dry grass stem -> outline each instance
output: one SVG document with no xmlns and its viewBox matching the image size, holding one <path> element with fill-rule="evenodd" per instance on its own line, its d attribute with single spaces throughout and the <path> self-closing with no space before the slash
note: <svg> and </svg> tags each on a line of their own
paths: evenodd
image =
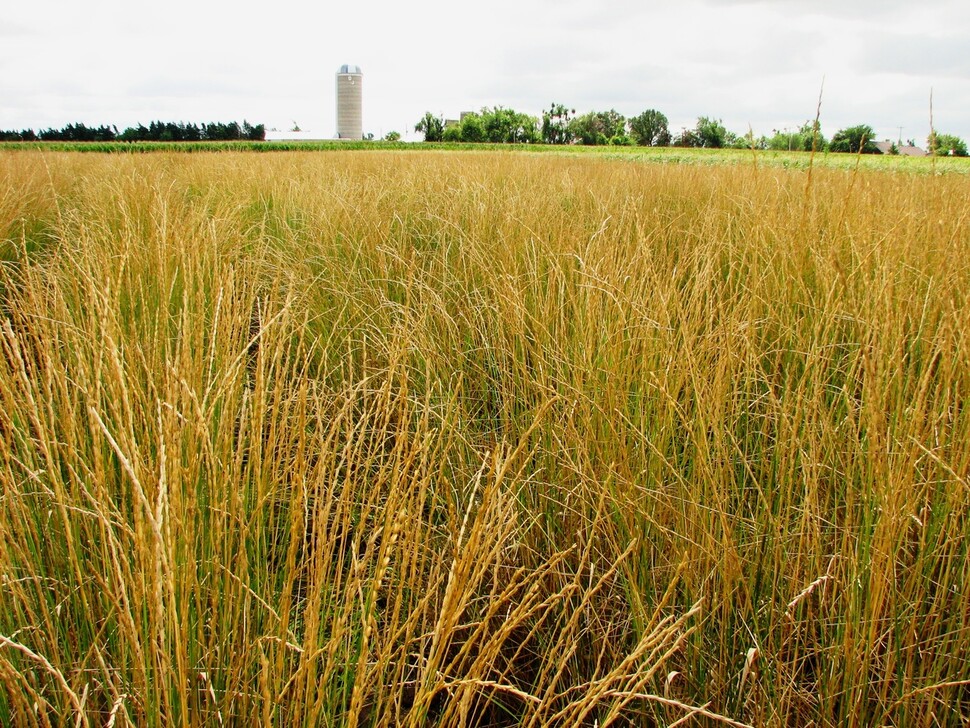
<svg viewBox="0 0 970 728">
<path fill-rule="evenodd" d="M 760 156 L 725 165 L 651 164 L 630 155 L 370 152 L 110 155 L 0 151 L 0 725 L 357 725 L 362 726 L 959 725 L 970 712 L 966 667 L 970 646 L 970 381 L 968 172 L 959 160 L 879 171 L 859 157 L 846 171 L 816 156 L 787 170 Z"/>
</svg>

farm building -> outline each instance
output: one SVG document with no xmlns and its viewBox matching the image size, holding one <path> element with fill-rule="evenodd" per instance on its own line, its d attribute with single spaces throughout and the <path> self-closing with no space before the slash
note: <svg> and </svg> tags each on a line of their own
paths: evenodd
<svg viewBox="0 0 970 728">
<path fill-rule="evenodd" d="M 927 156 L 927 152 L 917 146 L 898 144 L 889 140 L 878 142 L 873 142 L 882 154 L 890 154 L 894 144 L 899 155 L 904 156 L 918 157 Z"/>
<path fill-rule="evenodd" d="M 337 139 L 359 140 L 363 139 L 362 126 L 362 74 L 360 66 L 345 64 L 340 67 L 336 75 Z"/>
</svg>

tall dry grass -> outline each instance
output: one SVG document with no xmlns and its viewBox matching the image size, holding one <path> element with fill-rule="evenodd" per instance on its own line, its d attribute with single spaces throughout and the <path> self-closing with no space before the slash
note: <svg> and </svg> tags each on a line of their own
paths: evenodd
<svg viewBox="0 0 970 728">
<path fill-rule="evenodd" d="M 3 260 L 0 377 L 0 722 L 18 725 L 685 725 L 962 725 L 970 714 L 970 492 L 968 183 L 965 176 L 921 176 L 817 170 L 806 173 L 754 167 L 698 168 L 505 154 L 74 155 L 0 154 L 0 228 Z"/>
</svg>

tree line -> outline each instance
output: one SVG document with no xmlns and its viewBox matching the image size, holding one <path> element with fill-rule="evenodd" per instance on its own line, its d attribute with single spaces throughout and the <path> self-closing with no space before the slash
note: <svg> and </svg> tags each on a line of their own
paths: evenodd
<svg viewBox="0 0 970 728">
<path fill-rule="evenodd" d="M 721 119 L 699 116 L 694 127 L 671 132 L 667 116 L 654 108 L 628 119 L 614 109 L 580 114 L 562 104 L 554 103 L 538 118 L 499 106 L 463 114 L 460 120 L 450 123 L 428 111 L 414 127 L 429 142 L 476 143 L 523 143 L 603 145 L 669 146 L 691 148 L 735 148 L 786 151 L 825 151 L 855 153 L 879 153 L 873 128 L 864 124 L 841 129 L 828 139 L 822 134 L 817 120 L 807 121 L 796 129 L 773 130 L 772 135 L 736 134 L 726 129 Z M 967 146 L 958 136 L 934 133 L 926 140 L 929 151 L 942 155 L 967 156 Z M 889 153 L 899 152 L 894 144 Z M 907 140 L 914 147 L 914 140 Z"/>
<path fill-rule="evenodd" d="M 122 141 L 126 142 L 147 141 L 171 141 L 175 142 L 257 140 L 265 140 L 265 124 L 250 125 L 245 119 L 241 125 L 237 122 L 224 123 L 216 122 L 197 124 L 193 123 L 152 121 L 148 126 L 142 124 L 119 131 L 117 126 L 106 126 L 90 127 L 82 123 L 68 124 L 60 129 L 48 128 L 36 132 L 31 129 L 19 131 L 0 131 L 0 141 L 19 141 L 96 142 Z"/>
</svg>

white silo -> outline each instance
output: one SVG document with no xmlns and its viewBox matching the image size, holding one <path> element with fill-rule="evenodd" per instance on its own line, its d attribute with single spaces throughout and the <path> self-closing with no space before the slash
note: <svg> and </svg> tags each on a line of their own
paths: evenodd
<svg viewBox="0 0 970 728">
<path fill-rule="evenodd" d="M 341 139 L 362 140 L 362 73 L 359 66 L 344 64 L 340 68 L 336 76 L 337 137 Z"/>
</svg>

